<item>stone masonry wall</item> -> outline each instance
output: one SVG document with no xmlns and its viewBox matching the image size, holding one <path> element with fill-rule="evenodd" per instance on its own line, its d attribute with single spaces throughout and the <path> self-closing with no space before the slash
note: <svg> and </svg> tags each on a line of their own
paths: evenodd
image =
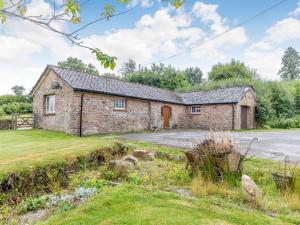
<svg viewBox="0 0 300 225">
<path fill-rule="evenodd" d="M 167 106 L 171 107 L 171 116 L 169 121 L 170 125 L 170 129 L 175 127 L 180 128 L 187 128 L 186 108 L 188 108 L 186 106 L 182 105 L 171 104 L 158 102 L 153 102 L 152 100 L 151 105 L 151 128 L 163 128 L 163 123 L 164 119 L 162 116 L 162 111 L 161 111 L 163 106 Z"/>
<path fill-rule="evenodd" d="M 249 90 L 241 100 L 235 107 L 235 124 L 234 128 L 237 130 L 241 129 L 241 106 L 248 106 L 247 117 L 247 125 L 248 129 L 252 129 L 256 128 L 255 113 L 256 100 L 255 97 L 254 93 L 251 88 Z"/>
<path fill-rule="evenodd" d="M 201 105 L 200 108 L 200 113 L 196 114 L 191 114 L 191 107 L 189 107 L 187 116 L 189 120 L 188 126 L 191 128 L 195 128 L 216 129 L 228 130 L 233 128 L 232 121 L 233 117 L 232 116 L 232 110 L 233 112 L 232 104 L 220 104 L 216 105 Z"/>
<path fill-rule="evenodd" d="M 149 128 L 149 101 L 137 100 L 126 98 L 124 98 L 126 102 L 126 110 L 114 110 L 114 100 L 122 97 L 117 97 L 106 95 L 104 95 L 87 93 L 84 95 L 83 114 L 83 124 L 82 133 L 86 135 L 118 131 L 132 131 L 145 130 Z"/>
<path fill-rule="evenodd" d="M 126 110 L 114 110 L 114 100 L 123 97 L 86 93 L 84 94 L 83 115 L 83 122 L 82 133 L 86 135 L 118 131 L 134 131 L 151 129 L 155 128 L 163 128 L 163 118 L 161 114 L 161 107 L 167 105 L 172 108 L 172 112 L 170 120 L 170 128 L 176 125 L 176 127 L 186 127 L 186 106 L 171 104 L 166 104 L 152 101 L 124 98 L 126 101 Z"/>
<path fill-rule="evenodd" d="M 75 109 L 72 107 L 73 97 L 74 93 L 72 89 L 63 82 L 54 72 L 50 71 L 44 78 L 40 85 L 34 94 L 33 99 L 33 106 L 35 122 L 35 127 L 40 128 L 57 131 L 62 131 L 68 133 L 72 133 L 70 129 L 71 120 L 70 113 Z M 54 93 L 55 97 L 55 114 L 46 114 L 45 109 L 45 95 L 49 95 Z M 52 89 L 51 83 L 54 81 L 60 82 L 61 89 Z"/>
</svg>

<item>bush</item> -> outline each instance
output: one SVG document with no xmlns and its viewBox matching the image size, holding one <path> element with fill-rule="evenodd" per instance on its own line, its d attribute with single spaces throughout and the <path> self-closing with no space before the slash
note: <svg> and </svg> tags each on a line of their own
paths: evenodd
<svg viewBox="0 0 300 225">
<path fill-rule="evenodd" d="M 7 95 L 3 95 L 1 96 L 0 97 L 0 106 L 4 105 L 5 104 L 9 104 L 14 102 L 25 103 L 32 103 L 32 97 L 28 96 L 23 96 Z"/>
<path fill-rule="evenodd" d="M 5 115 L 5 113 L 4 109 L 0 106 L 0 117 L 4 115 Z"/>
<path fill-rule="evenodd" d="M 284 129 L 291 128 L 300 128 L 300 119 L 299 117 L 296 117 L 292 118 L 276 118 L 268 122 L 267 125 L 268 125 L 272 128 L 280 128 Z"/>
<path fill-rule="evenodd" d="M 14 102 L 10 103 L 2 105 L 2 107 L 3 111 L 7 114 L 16 113 L 24 113 L 22 114 L 28 113 L 32 113 L 33 109 L 32 110 L 32 105 L 31 103 L 21 102 Z"/>
<path fill-rule="evenodd" d="M 19 206 L 18 204 L 18 209 L 19 213 L 25 213 L 29 211 L 32 211 L 37 209 L 42 208 L 44 207 L 46 203 L 46 199 L 45 196 L 39 196 L 41 197 L 33 198 L 28 198 L 23 201 Z"/>
</svg>

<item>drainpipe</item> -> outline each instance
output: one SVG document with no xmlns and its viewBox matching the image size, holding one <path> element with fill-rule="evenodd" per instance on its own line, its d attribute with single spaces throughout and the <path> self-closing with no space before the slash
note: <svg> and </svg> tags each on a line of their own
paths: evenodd
<svg viewBox="0 0 300 225">
<path fill-rule="evenodd" d="M 235 110 L 234 112 L 234 106 L 236 105 L 232 104 L 232 129 L 234 130 L 235 129 L 234 124 L 235 126 L 235 112 L 234 114 Z"/>
<path fill-rule="evenodd" d="M 82 137 L 82 124 L 83 110 L 83 102 L 84 92 L 81 96 L 80 109 L 80 119 L 79 132 L 79 136 Z"/>
</svg>

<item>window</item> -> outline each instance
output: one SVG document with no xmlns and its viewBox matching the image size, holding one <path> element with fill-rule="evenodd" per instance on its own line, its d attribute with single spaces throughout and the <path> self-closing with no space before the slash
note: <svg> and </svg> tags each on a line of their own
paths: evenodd
<svg viewBox="0 0 300 225">
<path fill-rule="evenodd" d="M 191 106 L 191 113 L 194 114 L 200 113 L 201 109 L 200 111 L 200 106 Z"/>
<path fill-rule="evenodd" d="M 114 109 L 121 110 L 125 110 L 126 106 L 125 105 L 125 99 L 115 99 L 114 104 Z"/>
<path fill-rule="evenodd" d="M 55 113 L 55 95 L 47 95 L 45 101 L 46 99 L 46 113 Z"/>
</svg>

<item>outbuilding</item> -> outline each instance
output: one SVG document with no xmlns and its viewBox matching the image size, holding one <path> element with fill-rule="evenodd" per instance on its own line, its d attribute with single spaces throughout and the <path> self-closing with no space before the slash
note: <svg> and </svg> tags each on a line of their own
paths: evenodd
<svg viewBox="0 0 300 225">
<path fill-rule="evenodd" d="M 255 128 L 255 113 L 256 97 L 252 86 L 234 87 L 187 93 L 180 93 L 145 85 L 128 82 L 120 80 L 76 71 L 55 66 L 48 65 L 31 91 L 33 98 L 33 108 L 36 127 L 50 130 L 61 131 L 76 135 L 86 135 L 111 132 L 147 130 L 163 128 L 167 129 L 178 128 L 196 128 L 230 130 L 249 129 Z"/>
</svg>

